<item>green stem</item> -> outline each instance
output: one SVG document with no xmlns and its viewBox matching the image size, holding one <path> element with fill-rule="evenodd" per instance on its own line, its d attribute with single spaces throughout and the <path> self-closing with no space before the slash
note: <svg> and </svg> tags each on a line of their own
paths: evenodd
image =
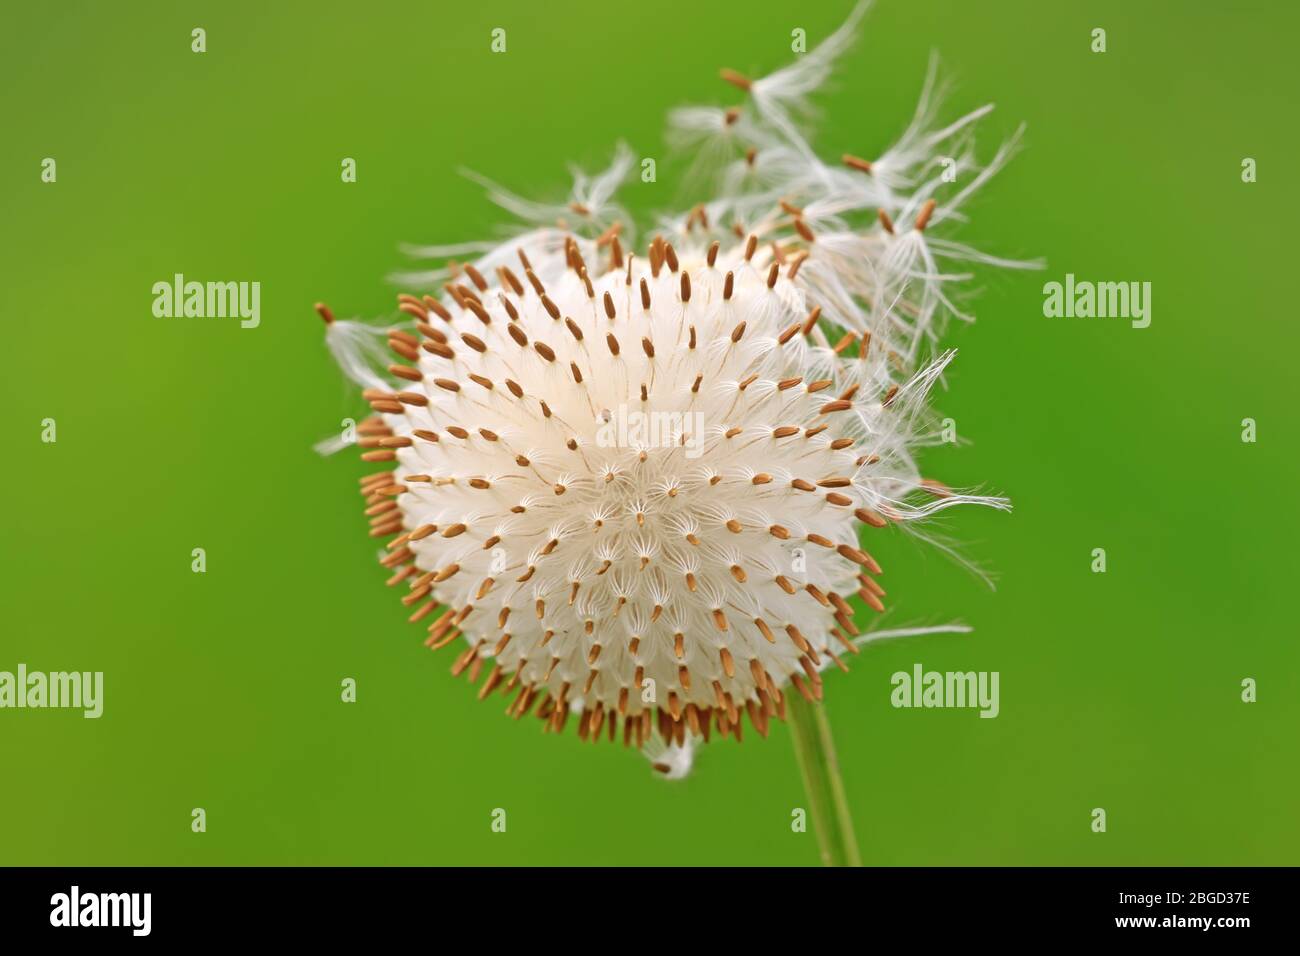
<svg viewBox="0 0 1300 956">
<path fill-rule="evenodd" d="M 826 713 L 820 704 L 807 701 L 797 693 L 789 693 L 786 699 L 787 717 L 809 804 L 809 811 L 817 838 L 822 861 L 825 866 L 862 866 L 861 859 L 853 827 L 851 814 Z"/>
</svg>

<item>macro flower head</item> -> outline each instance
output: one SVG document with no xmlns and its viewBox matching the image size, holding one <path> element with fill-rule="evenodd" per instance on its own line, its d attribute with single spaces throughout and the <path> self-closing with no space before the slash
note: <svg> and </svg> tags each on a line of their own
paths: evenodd
<svg viewBox="0 0 1300 956">
<path fill-rule="evenodd" d="M 1004 499 L 959 491 L 922 475 L 915 454 L 937 439 L 928 396 L 954 354 L 938 345 L 947 317 L 969 318 L 956 292 L 971 275 L 953 264 L 1025 265 L 984 255 L 940 234 L 964 219 L 963 204 L 1012 155 L 1015 139 L 979 165 L 971 132 L 989 108 L 940 126 L 932 71 L 915 118 L 894 147 L 874 161 L 850 155 L 831 165 L 816 156 L 807 131 L 808 99 L 853 39 L 866 4 L 859 4 L 843 27 L 788 68 L 755 80 L 724 69 L 738 104 L 684 108 L 671 114 L 670 141 L 698 151 L 691 169 L 715 190 L 706 200 L 661 218 L 642 243 L 615 195 L 634 166 L 634 153 L 620 144 L 609 169 L 592 177 L 579 172 L 566 202 L 534 203 L 482 178 L 491 198 L 524 222 L 512 239 L 413 250 L 452 262 L 406 277 L 397 325 L 338 320 L 323 305 L 327 342 L 374 412 L 357 430 L 363 458 L 380 467 L 360 482 L 372 536 L 383 541 L 381 561 L 431 648 L 457 648 L 452 670 L 480 684 L 479 695 L 506 694 L 510 716 L 535 715 L 549 731 L 574 722 L 581 737 L 636 743 L 669 776 L 684 773 L 698 741 L 766 732 L 790 693 L 820 700 L 827 667 L 844 668 L 863 640 L 899 633 L 875 630 L 862 619 L 886 607 L 875 542 L 958 503 L 1007 507 Z"/>
</svg>

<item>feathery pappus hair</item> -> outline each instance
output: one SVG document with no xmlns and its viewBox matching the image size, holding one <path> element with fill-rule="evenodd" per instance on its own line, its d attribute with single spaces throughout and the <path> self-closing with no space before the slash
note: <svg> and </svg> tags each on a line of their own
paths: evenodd
<svg viewBox="0 0 1300 956">
<path fill-rule="evenodd" d="M 321 305 L 329 348 L 375 412 L 356 429 L 362 458 L 383 468 L 360 481 L 372 537 L 384 540 L 381 562 L 434 649 L 460 644 L 452 671 L 481 682 L 479 697 L 506 693 L 510 717 L 534 713 L 546 730 L 560 731 L 572 717 L 582 738 L 634 741 L 668 777 L 686 773 L 694 745 L 715 735 L 742 740 L 745 722 L 764 737 L 790 692 L 820 700 L 826 667 L 839 667 L 867 640 L 964 627 L 865 630 L 861 615 L 885 610 L 872 539 L 962 503 L 1008 508 L 1005 499 L 957 491 L 921 476 L 914 453 L 937 440 L 928 395 L 954 353 L 937 346 L 946 318 L 966 318 L 950 289 L 970 276 L 949 270 L 952 263 L 1029 266 L 984 255 L 936 233 L 962 219 L 961 206 L 1012 155 L 1016 137 L 979 165 L 970 132 L 989 107 L 939 127 L 933 64 L 915 117 L 895 146 L 872 162 L 852 155 L 827 166 L 814 153 L 805 128 L 808 99 L 852 40 L 867 4 L 859 3 L 841 28 L 790 66 L 757 80 L 724 69 L 722 77 L 744 94 L 738 106 L 685 108 L 670 115 L 670 139 L 699 156 L 691 171 L 709 181 L 713 198 L 660 220 L 643 246 L 615 198 L 635 159 L 621 144 L 609 169 L 594 177 L 578 172 L 567 203 L 528 201 L 478 176 L 493 200 L 523 220 L 524 230 L 506 241 L 412 248 L 416 255 L 461 261 L 404 277 L 397 324 L 338 320 Z"/>
</svg>

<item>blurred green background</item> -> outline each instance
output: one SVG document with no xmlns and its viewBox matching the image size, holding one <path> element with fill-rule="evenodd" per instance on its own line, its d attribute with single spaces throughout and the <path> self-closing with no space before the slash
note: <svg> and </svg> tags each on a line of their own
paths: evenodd
<svg viewBox="0 0 1300 956">
<path fill-rule="evenodd" d="M 358 507 L 355 454 L 321 460 L 310 447 L 361 408 L 326 355 L 313 301 L 368 318 L 393 313 L 392 271 L 409 267 L 397 244 L 481 238 L 506 220 L 457 169 L 466 165 L 536 198 L 562 198 L 570 161 L 600 167 L 620 137 L 642 155 L 662 157 L 665 111 L 684 102 L 737 102 L 718 67 L 761 73 L 787 62 L 793 27 L 815 43 L 841 22 L 849 3 L 398 3 L 10 3 L 0 45 L 6 111 L 0 173 L 5 359 L 0 669 L 104 670 L 105 716 L 94 722 L 73 711 L 0 711 L 0 864 L 815 864 L 815 840 L 788 825 L 803 796 L 787 731 L 705 747 L 689 780 L 659 780 L 635 752 L 542 734 L 535 719 L 515 724 L 448 674 L 449 652 L 430 654 L 377 567 Z M 1047 273 L 982 273 L 977 325 L 951 331 L 960 353 L 937 404 L 972 444 L 929 454 L 927 473 L 1010 494 L 1015 514 L 952 511 L 941 527 L 998 580 L 995 593 L 937 552 L 898 535 L 877 544 L 898 625 L 965 620 L 976 632 L 875 645 L 825 683 L 865 859 L 878 864 L 1296 864 L 1300 842 L 1295 571 L 1296 321 L 1282 306 L 1294 269 L 1281 218 L 1296 207 L 1295 12 L 1270 4 L 880 1 L 826 96 L 818 149 L 874 156 L 903 129 L 934 47 L 956 84 L 945 117 L 995 99 L 981 154 L 1026 120 L 1026 149 L 977 201 L 960 235 L 989 252 L 1047 258 Z M 174 275 L 262 282 L 262 326 L 243 331 L 234 320 L 154 319 L 150 286 Z M 891 708 L 889 674 L 919 662 L 931 670 L 999 670 L 1002 714 Z M 1064 276 L 1153 282 L 1153 324 L 1043 318 L 1042 283 Z M 655 184 L 630 183 L 626 201 L 647 214 L 676 198 L 668 163 Z M 488 52 L 493 27 L 508 29 L 508 54 Z M 359 182 L 340 183 L 342 157 L 357 158 Z M 1108 30 L 1108 53 L 1089 52 L 1092 28 Z M 342 678 L 358 680 L 358 703 L 340 703 Z M 1091 808 L 1107 809 L 1108 833 L 1090 832 Z M 1258 443 L 1240 441 L 1242 418 L 1258 419 Z M 1242 157 L 1258 160 L 1258 183 L 1241 182 Z M 57 159 L 58 183 L 40 182 L 42 158 Z M 192 807 L 207 809 L 207 833 L 190 832 Z M 190 52 L 192 28 L 206 28 L 208 53 Z M 1108 573 L 1089 572 L 1095 547 L 1108 550 Z M 1240 702 L 1244 677 L 1258 680 L 1258 703 Z M 194 547 L 207 549 L 208 573 L 190 572 Z M 39 441 L 45 417 L 57 419 L 57 444 Z M 506 834 L 489 830 L 495 807 L 508 811 Z"/>
</svg>

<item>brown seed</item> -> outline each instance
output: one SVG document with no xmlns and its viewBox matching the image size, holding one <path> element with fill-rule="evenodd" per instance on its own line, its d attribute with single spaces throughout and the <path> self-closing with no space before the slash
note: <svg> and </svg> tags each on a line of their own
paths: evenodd
<svg viewBox="0 0 1300 956">
<path fill-rule="evenodd" d="M 438 300 L 431 296 L 426 295 L 421 299 L 427 309 L 437 315 L 446 322 L 450 322 L 452 318 L 451 314 Z"/>
<path fill-rule="evenodd" d="M 882 574 L 881 568 L 871 555 L 859 548 L 854 548 L 848 545 L 839 545 L 836 549 L 839 554 L 867 568 L 872 574 Z"/>
<path fill-rule="evenodd" d="M 936 201 L 933 199 L 928 199 L 922 207 L 915 220 L 915 229 L 918 231 L 924 231 L 930 220 L 936 206 Z"/>
<path fill-rule="evenodd" d="M 736 71 L 728 68 L 724 68 L 720 70 L 720 77 L 725 81 L 735 86 L 744 91 L 749 91 L 754 83 L 751 79 Z"/>
<path fill-rule="evenodd" d="M 931 479 L 924 479 L 920 481 L 919 486 L 933 496 L 939 498 L 950 498 L 954 494 L 951 488 L 941 482 Z"/>
<path fill-rule="evenodd" d="M 530 267 L 525 268 L 525 276 L 529 281 L 535 292 L 539 297 L 545 294 L 545 288 Z"/>
<path fill-rule="evenodd" d="M 821 316 L 821 306 L 816 306 L 810 312 L 804 321 L 802 328 L 802 332 L 805 336 L 810 335 Z"/>
<path fill-rule="evenodd" d="M 471 299 L 465 299 L 466 307 L 485 325 L 490 324 L 491 320 L 490 315 L 481 304 Z"/>
<path fill-rule="evenodd" d="M 518 278 L 509 267 L 503 266 L 499 269 L 498 274 L 517 296 L 524 296 L 525 290 Z"/>
<path fill-rule="evenodd" d="M 876 528 L 885 527 L 887 523 L 886 519 L 876 512 L 866 508 L 861 508 L 854 511 L 856 518 L 860 521 Z"/>
<path fill-rule="evenodd" d="M 409 361 L 418 361 L 418 354 L 416 347 L 404 341 L 394 338 L 389 338 L 388 343 L 389 347 L 396 353 Z"/>
<path fill-rule="evenodd" d="M 486 291 L 489 285 L 484 278 L 473 265 L 467 264 L 463 267 L 466 274 L 480 291 Z"/>
<path fill-rule="evenodd" d="M 870 607 L 879 612 L 883 612 L 885 608 L 879 596 L 863 587 L 856 592 L 859 597 Z"/>
<path fill-rule="evenodd" d="M 853 155 L 846 153 L 842 155 L 842 162 L 850 168 L 870 174 L 872 165 L 869 161 Z"/>
<path fill-rule="evenodd" d="M 425 322 L 417 322 L 416 325 L 421 334 L 431 339 L 445 344 L 447 341 L 447 336 L 440 330 L 433 327 Z"/>
<path fill-rule="evenodd" d="M 427 310 L 415 299 L 410 301 L 403 301 L 398 305 L 399 310 L 417 319 L 422 321 L 427 319 Z"/>
</svg>

